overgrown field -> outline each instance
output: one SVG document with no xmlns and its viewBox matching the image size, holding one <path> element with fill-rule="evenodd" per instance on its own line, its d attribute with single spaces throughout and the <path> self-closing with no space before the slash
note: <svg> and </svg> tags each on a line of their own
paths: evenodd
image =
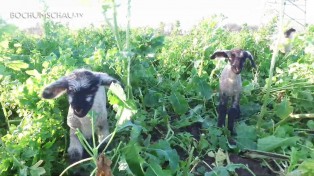
<svg viewBox="0 0 314 176">
<path fill-rule="evenodd" d="M 131 29 L 130 33 L 120 30 L 115 33 L 109 28 L 89 28 L 73 31 L 64 26 L 45 21 L 43 37 L 24 33 L 1 22 L 0 27 L 0 100 L 1 106 L 0 119 L 0 175 L 58 175 L 68 166 L 67 159 L 68 134 L 69 130 L 65 120 L 69 106 L 65 95 L 55 100 L 45 100 L 41 98 L 41 92 L 46 85 L 78 68 L 84 68 L 108 73 L 120 79 L 125 86 L 125 93 L 113 90 L 109 92 L 109 103 L 108 107 L 111 132 L 116 132 L 104 154 L 112 161 L 111 170 L 115 176 L 134 175 L 160 176 L 171 175 L 290 175 L 314 175 L 314 99 L 314 26 L 308 26 L 304 32 L 298 34 L 292 42 L 292 50 L 287 54 L 280 53 L 277 58 L 268 101 L 265 97 L 272 52 L 269 48 L 273 42 L 271 35 L 275 34 L 276 23 L 271 23 L 253 32 L 244 26 L 242 31 L 231 32 L 220 27 L 220 18 L 214 18 L 203 21 L 189 32 L 182 34 L 178 25 L 167 35 L 160 29 Z M 227 63 L 209 59 L 214 50 L 240 48 L 250 51 L 254 57 L 257 68 L 252 70 L 249 61 L 242 72 L 243 90 L 241 101 L 241 118 L 236 124 L 236 136 L 230 136 L 228 130 L 217 128 L 218 83 L 221 69 Z M 117 109 L 129 111 L 134 116 L 118 124 L 119 119 L 125 117 L 117 115 Z M 70 169 L 68 174 L 79 167 L 91 168 L 90 173 L 96 165 L 92 160 Z M 261 108 L 266 99 L 266 111 L 260 116 Z"/>
</svg>

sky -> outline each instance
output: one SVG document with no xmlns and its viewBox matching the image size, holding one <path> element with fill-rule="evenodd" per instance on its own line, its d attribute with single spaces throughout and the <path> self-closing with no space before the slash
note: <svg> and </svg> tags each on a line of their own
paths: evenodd
<svg viewBox="0 0 314 176">
<path fill-rule="evenodd" d="M 207 18 L 215 14 L 224 14 L 227 18 L 224 23 L 234 23 L 241 24 L 246 23 L 252 25 L 258 25 L 268 20 L 269 12 L 269 5 L 267 2 L 277 0 L 131 0 L 131 26 L 135 27 L 142 26 L 146 26 L 157 27 L 162 22 L 169 24 L 179 20 L 183 29 L 187 29 L 198 23 L 202 19 Z M 47 11 L 53 20 L 67 24 L 72 28 L 79 28 L 93 24 L 98 27 L 101 24 L 105 24 L 101 6 L 103 1 L 99 0 L 12 0 L 0 0 L 0 17 L 8 22 L 23 28 L 34 27 L 43 20 L 36 14 L 43 11 L 45 2 L 49 7 Z M 119 4 L 118 13 L 118 21 L 120 25 L 125 25 L 126 22 L 127 0 L 115 0 Z M 306 19 L 308 23 L 314 24 L 314 0 L 307 0 L 307 14 Z M 287 13 L 296 18 L 304 18 L 302 13 L 291 6 L 287 6 Z M 301 3 L 305 0 L 297 0 Z"/>
</svg>

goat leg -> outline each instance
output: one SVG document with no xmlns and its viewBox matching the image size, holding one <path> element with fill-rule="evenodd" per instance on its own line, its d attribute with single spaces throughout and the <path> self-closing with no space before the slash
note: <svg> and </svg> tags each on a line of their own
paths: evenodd
<svg viewBox="0 0 314 176">
<path fill-rule="evenodd" d="M 97 129 L 97 131 L 96 132 L 98 136 L 98 140 L 99 144 L 108 136 L 109 136 L 110 132 L 109 134 L 109 127 L 107 119 L 107 112 L 105 112 L 107 111 L 103 112 L 101 116 L 98 116 L 97 121 L 97 125 L 96 123 Z M 103 142 L 99 149 L 99 152 L 102 152 L 103 148 L 104 150 L 105 144 L 109 141 L 109 137 L 104 143 Z"/>
<path fill-rule="evenodd" d="M 222 127 L 225 126 L 225 122 L 227 110 L 228 97 L 226 95 L 222 93 L 221 95 L 220 93 L 220 101 L 218 107 L 218 127 Z"/>
<path fill-rule="evenodd" d="M 96 123 L 97 128 L 97 132 L 96 130 L 98 137 L 98 142 L 102 142 L 102 140 L 104 140 L 109 134 L 109 127 L 107 119 L 107 113 L 105 110 L 99 117 L 98 115 L 97 121 L 97 125 Z M 108 139 L 107 140 L 108 142 Z"/>
<path fill-rule="evenodd" d="M 236 108 L 233 107 L 229 109 L 228 114 L 228 128 L 231 133 L 231 134 L 235 134 L 234 131 L 234 124 L 235 120 L 239 118 L 240 114 L 240 110 Z"/>
<path fill-rule="evenodd" d="M 70 132 L 70 144 L 68 149 L 68 153 L 70 158 L 70 163 L 73 163 L 82 159 L 83 153 L 83 148 L 76 134 L 75 133 L 75 129 L 72 129 L 71 127 Z"/>
<path fill-rule="evenodd" d="M 240 96 L 242 95 L 239 94 L 234 96 L 232 101 L 233 103 L 232 104 L 232 108 L 233 108 L 237 109 L 238 113 L 237 111 L 237 116 L 235 116 L 236 121 L 238 119 L 240 119 L 240 113 L 241 115 L 240 107 L 239 102 L 240 104 Z"/>
</svg>

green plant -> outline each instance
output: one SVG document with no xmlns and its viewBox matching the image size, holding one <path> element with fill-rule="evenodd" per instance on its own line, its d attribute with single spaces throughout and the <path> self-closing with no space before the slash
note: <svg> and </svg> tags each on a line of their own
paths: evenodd
<svg viewBox="0 0 314 176">
<path fill-rule="evenodd" d="M 119 7 L 116 1 L 106 1 L 104 8 L 110 26 L 99 29 L 94 27 L 86 28 L 75 31 L 50 21 L 45 21 L 44 36 L 36 36 L 21 32 L 15 28 L 13 33 L 8 30 L 9 26 L 0 27 L 0 137 L 0 175 L 58 175 L 68 167 L 66 152 L 68 141 L 68 128 L 64 122 L 68 108 L 65 97 L 54 102 L 40 99 L 42 89 L 45 85 L 74 70 L 81 67 L 104 72 L 120 77 L 125 87 L 124 91 L 114 84 L 109 88 L 108 95 L 109 104 L 108 111 L 109 122 L 112 132 L 110 140 L 102 153 L 112 161 L 111 170 L 114 175 L 232 175 L 244 170 L 250 174 L 258 174 L 257 166 L 268 171 L 261 174 L 309 175 L 313 173 L 311 166 L 313 158 L 313 99 L 314 85 L 313 74 L 314 70 L 313 35 L 314 28 L 311 24 L 291 42 L 293 47 L 289 54 L 278 53 L 273 69 L 270 69 L 272 53 L 270 46 L 273 41 L 270 36 L 277 33 L 278 22 L 276 18 L 268 24 L 256 30 L 250 30 L 245 24 L 240 32 L 230 32 L 221 26 L 224 16 L 214 16 L 202 21 L 188 32 L 183 33 L 179 23 L 175 24 L 173 30 L 165 34 L 163 29 L 143 28 L 131 28 L 130 20 L 126 29 L 119 28 L 117 16 L 110 12 Z M 217 128 L 218 77 L 225 62 L 208 59 L 216 49 L 230 49 L 238 47 L 249 50 L 253 55 L 257 65 L 257 72 L 251 72 L 244 68 L 243 77 L 243 93 L 241 99 L 241 117 L 236 125 L 237 135 L 233 137 L 223 128 Z M 86 143 L 82 137 L 82 142 L 91 157 L 79 162 L 79 168 L 87 168 L 89 173 L 95 173 L 96 163 L 98 155 L 98 145 Z M 128 1 L 128 17 L 130 17 L 131 9 L 130 1 Z M 240 161 L 245 160 L 256 165 L 252 166 Z M 264 97 L 267 91 L 269 95 L 267 101 Z M 232 156 L 236 156 L 238 160 L 232 160 Z M 78 167 L 71 168 L 69 173 Z M 261 106 L 264 110 L 261 115 Z"/>
</svg>

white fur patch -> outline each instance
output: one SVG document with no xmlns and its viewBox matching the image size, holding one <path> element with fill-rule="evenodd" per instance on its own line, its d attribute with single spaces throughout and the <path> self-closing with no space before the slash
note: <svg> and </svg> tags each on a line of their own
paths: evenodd
<svg viewBox="0 0 314 176">
<path fill-rule="evenodd" d="M 87 102 L 90 102 L 92 100 L 92 96 L 87 96 L 86 99 Z"/>
<path fill-rule="evenodd" d="M 68 96 L 68 100 L 71 104 L 73 100 L 71 96 Z"/>
<path fill-rule="evenodd" d="M 248 55 L 254 56 L 248 51 L 246 51 Z"/>
<path fill-rule="evenodd" d="M 224 93 L 228 96 L 234 96 L 241 93 L 242 87 L 241 75 L 239 74 L 235 74 L 231 69 L 231 65 L 229 64 L 227 65 L 226 65 L 221 74 L 220 83 L 220 91 Z"/>
</svg>

